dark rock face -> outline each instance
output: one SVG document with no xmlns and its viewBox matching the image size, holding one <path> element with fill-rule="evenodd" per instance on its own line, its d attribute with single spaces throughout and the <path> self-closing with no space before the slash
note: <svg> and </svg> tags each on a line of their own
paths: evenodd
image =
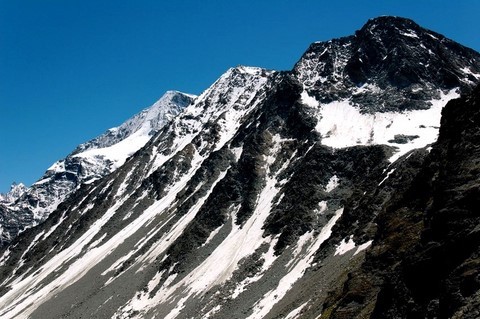
<svg viewBox="0 0 480 319">
<path fill-rule="evenodd" d="M 383 211 L 375 220 L 377 231 L 373 246 L 364 263 L 358 271 L 352 272 L 342 289 L 332 296 L 326 306 L 330 305 L 329 318 L 360 318 L 366 310 L 371 318 L 475 318 L 479 316 L 480 303 L 479 292 L 480 238 L 478 228 L 480 224 L 479 206 L 479 151 L 480 133 L 478 129 L 480 122 L 480 87 L 476 87 L 472 94 L 447 104 L 442 114 L 442 123 L 438 141 L 417 169 L 413 181 L 402 185 L 405 190 L 383 204 Z"/>
<path fill-rule="evenodd" d="M 399 134 L 395 135 L 393 140 L 389 140 L 390 143 L 403 144 L 405 144 L 419 137 L 418 135 L 410 135 Z"/>
<path fill-rule="evenodd" d="M 305 84 L 310 92 L 320 101 L 324 103 L 348 98 L 365 112 L 386 111 L 397 111 L 429 108 L 428 100 L 438 95 L 438 90 L 448 90 L 459 87 L 466 90 L 479 80 L 474 74 L 480 74 L 480 65 L 478 61 L 478 53 L 450 40 L 439 34 L 421 27 L 411 20 L 394 17 L 382 17 L 371 20 L 353 36 L 312 44 L 295 67 L 294 71 Z"/>
</svg>

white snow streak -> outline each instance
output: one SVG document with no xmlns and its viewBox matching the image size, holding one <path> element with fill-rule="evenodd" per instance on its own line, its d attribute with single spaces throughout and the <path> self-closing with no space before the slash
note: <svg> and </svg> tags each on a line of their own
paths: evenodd
<svg viewBox="0 0 480 319">
<path fill-rule="evenodd" d="M 336 188 L 337 188 L 339 184 L 339 180 L 337 176 L 335 175 L 333 175 L 330 179 L 325 188 L 325 191 L 328 193 L 332 191 Z"/>
<path fill-rule="evenodd" d="M 305 302 L 298 307 L 293 310 L 289 313 L 287 315 L 284 319 L 296 319 L 299 315 L 300 313 L 307 304 L 309 302 Z"/>
<path fill-rule="evenodd" d="M 205 242 L 205 243 L 202 244 L 202 247 L 210 243 L 211 240 L 216 236 L 223 226 L 222 224 L 221 226 L 220 226 L 211 232 L 209 236 Z"/>
<path fill-rule="evenodd" d="M 228 280 L 236 268 L 239 261 L 243 258 L 249 255 L 264 242 L 262 227 L 270 212 L 271 207 L 271 203 L 278 191 L 275 187 L 276 179 L 269 179 L 266 186 L 260 194 L 257 207 L 251 218 L 241 228 L 234 223 L 234 219 L 232 218 L 233 229 L 224 241 L 216 248 L 214 252 L 188 276 L 177 285 L 180 286 L 185 286 L 193 293 L 197 293 L 205 291 L 216 285 Z"/>
<path fill-rule="evenodd" d="M 64 223 L 62 222 L 66 219 L 66 215 L 64 212 L 60 219 L 56 224 L 52 226 L 48 232 L 44 234 L 43 239 L 44 240 L 50 236 L 60 224 Z"/>
<path fill-rule="evenodd" d="M 355 243 L 352 238 L 354 236 L 350 236 L 345 242 L 345 238 L 343 239 L 337 247 L 335 252 L 334 255 L 342 255 L 351 250 L 355 248 Z"/>
<path fill-rule="evenodd" d="M 413 30 L 409 30 L 409 32 L 402 32 L 400 31 L 399 33 L 404 36 L 414 38 L 418 38 L 418 36 Z"/>
<path fill-rule="evenodd" d="M 388 171 L 386 175 L 378 185 L 379 186 L 381 186 L 390 176 L 396 169 L 397 168 L 392 168 L 392 169 Z"/>
<path fill-rule="evenodd" d="M 334 256 L 338 255 L 342 255 L 349 251 L 354 249 L 357 248 L 353 256 L 357 255 L 357 254 L 366 249 L 370 246 L 373 241 L 371 240 L 366 242 L 357 247 L 355 242 L 354 243 L 353 236 L 352 234 L 347 240 L 343 239 L 337 247 Z"/>
<path fill-rule="evenodd" d="M 314 254 L 319 248 L 322 243 L 330 237 L 334 225 L 343 213 L 343 208 L 341 208 L 336 211 L 334 215 L 322 229 L 319 235 L 315 239 L 312 232 L 305 234 L 312 237 L 311 242 L 306 254 L 301 258 L 296 260 L 294 265 L 287 275 L 280 280 L 278 286 L 269 292 L 259 301 L 255 305 L 252 315 L 247 318 L 250 319 L 262 319 L 272 308 L 288 291 L 299 278 L 303 275 L 305 271 L 310 265 L 313 259 Z"/>
<path fill-rule="evenodd" d="M 373 241 L 372 240 L 368 241 L 363 244 L 359 245 L 355 253 L 354 252 L 354 256 L 361 252 L 362 251 L 366 249 L 371 245 Z"/>
<path fill-rule="evenodd" d="M 261 258 L 265 259 L 261 269 L 255 276 L 246 278 L 242 281 L 238 283 L 233 292 L 230 296 L 231 300 L 237 298 L 242 292 L 246 290 L 247 286 L 256 281 L 260 280 L 267 270 L 272 266 L 274 262 L 278 257 L 274 255 L 274 247 L 278 240 L 278 236 L 271 240 L 269 244 L 269 248 L 267 252 L 262 254 Z"/>
<path fill-rule="evenodd" d="M 197 202 L 194 206 L 191 207 L 187 214 L 181 217 L 168 233 L 163 236 L 158 245 L 155 245 L 149 249 L 146 253 L 136 260 L 135 265 L 149 264 L 158 256 L 166 250 L 183 232 L 185 228 L 194 218 L 198 212 L 210 195 L 217 183 L 223 179 L 227 175 L 228 169 L 226 171 L 222 172 L 215 182 L 211 186 L 207 194 L 199 200 Z M 176 187 L 176 191 L 171 194 L 176 195 L 183 187 Z M 176 199 L 175 198 L 171 198 L 172 202 Z M 192 170 L 196 172 L 196 169 Z M 186 186 L 186 180 L 185 183 Z"/>
</svg>

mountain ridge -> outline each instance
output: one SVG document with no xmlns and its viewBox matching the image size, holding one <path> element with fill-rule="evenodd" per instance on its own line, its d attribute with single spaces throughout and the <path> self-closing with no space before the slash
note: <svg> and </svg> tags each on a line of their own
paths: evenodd
<svg viewBox="0 0 480 319">
<path fill-rule="evenodd" d="M 108 130 L 99 136 L 78 146 L 73 152 L 63 159 L 56 162 L 45 172 L 43 176 L 30 187 L 24 187 L 9 200 L 5 200 L 0 211 L 0 226 L 2 230 L 0 237 L 1 245 L 5 245 L 24 229 L 42 222 L 63 201 L 82 184 L 92 182 L 112 172 L 124 163 L 127 157 L 131 155 L 145 144 L 157 130 L 167 123 L 185 107 L 193 101 L 194 96 L 176 91 L 168 91 L 155 103 L 134 116 L 119 126 Z"/>
</svg>

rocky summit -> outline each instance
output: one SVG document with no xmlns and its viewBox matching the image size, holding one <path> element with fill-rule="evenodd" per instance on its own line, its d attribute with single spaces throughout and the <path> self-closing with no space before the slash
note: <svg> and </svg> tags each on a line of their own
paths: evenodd
<svg viewBox="0 0 480 319">
<path fill-rule="evenodd" d="M 79 184 L 37 223 L 6 243 L 0 253 L 0 317 L 5 318 L 426 318 L 478 318 L 480 309 L 479 166 L 480 88 L 480 54 L 406 19 L 395 17 L 382 17 L 370 20 L 352 36 L 312 44 L 290 72 L 240 66 L 230 69 L 198 97 L 182 95 L 182 110 L 154 130 L 135 151 L 124 156 L 108 173 Z M 114 147 L 101 136 L 88 146 L 81 146 L 69 157 L 97 158 L 103 148 Z M 128 139 L 121 129 L 106 132 L 122 141 Z M 6 216 L 4 203 L 0 210 Z"/>
</svg>

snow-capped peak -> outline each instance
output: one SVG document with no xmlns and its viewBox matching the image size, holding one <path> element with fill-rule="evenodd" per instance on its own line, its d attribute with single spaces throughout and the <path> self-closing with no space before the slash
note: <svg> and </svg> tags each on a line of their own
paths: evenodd
<svg viewBox="0 0 480 319">
<path fill-rule="evenodd" d="M 126 159 L 146 144 L 157 131 L 176 116 L 195 99 L 195 95 L 187 94 L 176 91 L 167 91 L 160 99 L 151 106 L 143 110 L 119 126 L 110 129 L 105 133 L 98 137 L 81 145 L 68 157 L 81 159 L 83 167 L 82 172 L 79 176 L 81 182 L 89 183 L 104 175 L 105 171 L 110 172 L 122 165 Z M 53 165 L 50 169 L 57 173 L 68 170 L 65 166 L 65 160 L 61 160 Z"/>
<path fill-rule="evenodd" d="M 154 134 L 181 112 L 187 106 L 194 101 L 195 96 L 175 91 L 167 91 L 160 99 L 151 106 L 143 110 L 119 126 L 110 129 L 98 137 L 79 146 L 67 157 L 56 162 L 47 170 L 45 174 L 24 193 L 23 200 L 17 201 L 12 209 L 20 209 L 26 214 L 30 214 L 29 219 L 34 221 L 22 227 L 31 227 L 46 219 L 52 211 L 82 184 L 89 184 L 112 172 L 122 165 L 126 160 L 130 156 L 146 144 Z M 0 201 L 4 201 L 5 196 L 1 196 Z"/>
<path fill-rule="evenodd" d="M 253 67 L 249 66 L 239 65 L 239 66 L 232 68 L 229 70 L 236 71 L 237 71 L 241 73 L 247 73 L 253 75 L 257 75 L 265 71 L 265 69 L 258 67 Z"/>
<path fill-rule="evenodd" d="M 119 126 L 110 129 L 100 136 L 77 147 L 73 154 L 77 154 L 92 149 L 97 149 L 109 147 L 125 139 L 131 135 L 137 132 L 141 135 L 151 136 L 161 127 L 167 122 L 177 115 L 196 98 L 196 96 L 175 91 L 167 91 L 161 98 L 148 108 L 146 108 Z"/>
<path fill-rule="evenodd" d="M 109 130 L 103 135 L 90 142 L 81 145 L 79 148 L 84 147 L 82 152 L 74 152 L 73 156 L 85 159 L 88 162 L 108 162 L 112 169 L 116 169 L 124 163 L 126 159 L 146 144 L 157 131 L 176 116 L 194 100 L 195 96 L 175 91 L 167 91 L 161 98 L 150 107 L 145 109 L 118 127 Z"/>
<path fill-rule="evenodd" d="M 9 192 L 5 194 L 0 194 L 0 203 L 11 203 L 13 202 L 22 196 L 28 189 L 23 183 L 18 183 L 14 182 L 12 184 Z"/>
</svg>

